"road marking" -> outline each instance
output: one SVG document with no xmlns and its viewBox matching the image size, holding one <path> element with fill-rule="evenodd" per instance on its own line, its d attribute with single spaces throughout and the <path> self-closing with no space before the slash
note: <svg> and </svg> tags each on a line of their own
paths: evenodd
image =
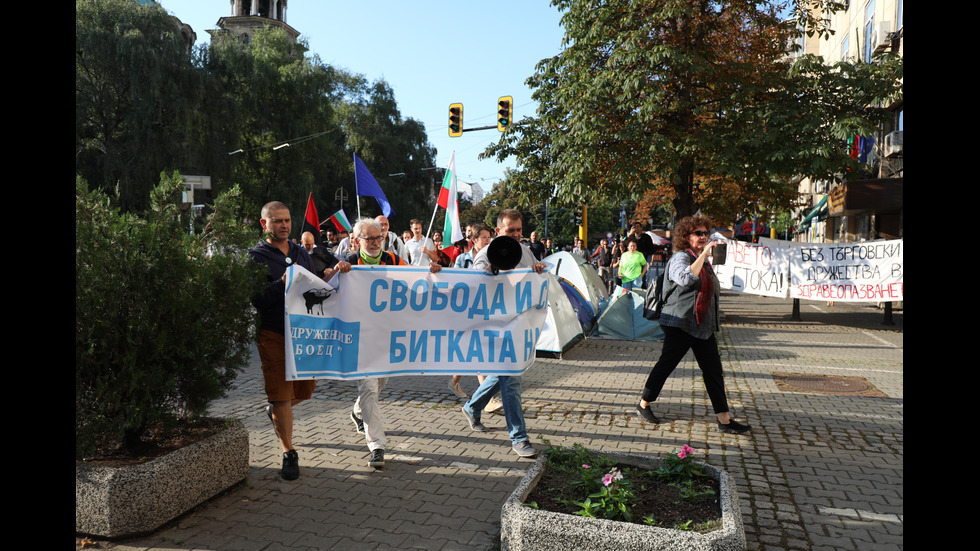
<svg viewBox="0 0 980 551">
<path fill-rule="evenodd" d="M 839 516 L 843 516 L 865 520 L 900 523 L 904 524 L 903 515 L 887 514 L 877 513 L 870 511 L 851 509 L 847 508 L 843 509 L 839 508 L 818 507 L 818 512 L 822 514 L 826 514 Z"/>
<path fill-rule="evenodd" d="M 898 349 L 902 349 L 902 347 L 894 344 L 871 333 L 866 331 L 861 331 L 866 335 L 890 347 Z"/>
</svg>

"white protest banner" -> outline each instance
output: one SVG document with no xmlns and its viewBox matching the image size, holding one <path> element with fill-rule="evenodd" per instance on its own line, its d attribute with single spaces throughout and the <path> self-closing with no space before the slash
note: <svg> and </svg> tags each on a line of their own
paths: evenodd
<svg viewBox="0 0 980 551">
<path fill-rule="evenodd" d="M 780 298 L 785 298 L 788 292 L 790 267 L 788 249 L 784 246 L 769 244 L 752 244 L 726 238 L 727 250 L 725 263 L 718 265 L 712 264 L 722 288 L 747 293 Z"/>
<path fill-rule="evenodd" d="M 870 302 L 904 301 L 903 266 L 904 248 L 902 239 L 859 243 L 790 243 L 791 277 L 790 298 L 833 301 Z"/>
<path fill-rule="evenodd" d="M 293 266 L 286 271 L 286 376 L 288 380 L 326 378 L 337 379 L 442 374 L 521 375 L 534 360 L 537 340 L 547 313 L 549 278 L 528 270 L 512 270 L 495 276 L 472 270 L 445 269 L 433 275 L 427 268 L 392 266 L 354 266 L 349 273 L 341 274 L 335 289 L 301 267 Z"/>
</svg>

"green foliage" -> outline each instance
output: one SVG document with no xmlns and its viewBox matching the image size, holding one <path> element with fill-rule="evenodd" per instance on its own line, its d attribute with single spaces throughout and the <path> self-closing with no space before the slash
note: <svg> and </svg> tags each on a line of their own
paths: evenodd
<svg viewBox="0 0 980 551">
<path fill-rule="evenodd" d="M 662 461 L 661 467 L 656 471 L 659 477 L 668 481 L 681 483 L 691 481 L 696 478 L 701 478 L 706 476 L 701 466 L 693 462 L 692 455 L 694 450 L 688 446 L 684 445 L 681 452 L 667 454 Z"/>
<path fill-rule="evenodd" d="M 629 489 L 630 481 L 622 475 L 620 471 L 613 469 L 598 479 L 601 485 L 599 491 L 592 493 L 584 501 L 573 503 L 583 508 L 577 514 L 581 516 L 633 522 L 634 515 L 631 509 L 635 494 Z M 594 476 L 600 474 L 596 472 Z"/>
<path fill-rule="evenodd" d="M 901 61 L 828 67 L 806 55 L 791 69 L 785 51 L 795 27 L 782 21 L 773 2 L 766 0 L 738 0 L 722 3 L 706 0 L 660 0 L 644 2 L 577 0 L 553 0 L 553 4 L 564 11 L 565 49 L 558 55 L 541 61 L 527 82 L 540 106 L 537 114 L 517 123 L 483 153 L 487 157 L 515 157 L 519 166 L 511 181 L 520 196 L 531 197 L 557 196 L 561 201 L 592 203 L 601 198 L 637 200 L 643 197 L 658 204 L 671 204 L 678 218 L 702 209 L 708 214 L 728 220 L 751 207 L 787 207 L 794 197 L 793 177 L 837 178 L 853 167 L 840 140 L 849 133 L 870 133 L 883 118 L 882 100 L 901 94 Z M 805 11 L 797 12 L 801 21 L 818 34 L 829 32 Z M 808 0 L 807 5 L 817 2 L 833 9 L 834 1 Z"/>
<path fill-rule="evenodd" d="M 662 514 L 688 500 L 702 501 L 702 497 L 715 493 L 710 484 L 704 484 L 706 476 L 701 466 L 691 462 L 692 447 L 685 445 L 680 453 L 673 453 L 664 457 L 661 468 L 655 471 L 618 465 L 603 454 L 590 450 L 578 443 L 571 447 L 555 446 L 545 440 L 548 447 L 545 453 L 546 458 L 547 488 L 543 494 L 538 494 L 539 499 L 552 500 L 561 508 L 553 510 L 587 517 L 659 525 L 654 514 Z M 682 525 L 679 529 L 696 529 L 703 532 L 714 529 L 711 524 L 695 525 L 692 521 Z M 661 486 L 665 483 L 676 488 L 678 492 L 652 491 L 654 486 Z M 534 508 L 540 508 L 539 503 L 533 502 L 524 505 Z"/>
<path fill-rule="evenodd" d="M 435 165 L 436 149 L 428 142 L 424 124 L 412 118 L 403 119 L 398 109 L 393 90 L 383 79 L 369 85 L 361 78 L 353 80 L 347 88 L 344 102 L 338 110 L 338 121 L 347 136 L 347 151 L 356 152 L 378 181 L 395 211 L 397 217 L 391 221 L 397 228 L 408 229 L 408 222 L 414 218 L 428 220 L 442 183 L 443 171 L 430 169 Z M 362 214 L 374 216 L 382 213 L 376 201 L 369 199 L 361 203 Z M 347 153 L 348 160 L 353 156 Z"/>
<path fill-rule="evenodd" d="M 246 45 L 233 36 L 215 37 L 209 46 L 190 48 L 182 42 L 170 16 L 156 4 L 144 6 L 130 0 L 76 0 L 76 171 L 95 189 L 117 193 L 122 211 L 144 210 L 159 171 L 210 175 L 216 191 L 238 185 L 251 213 L 270 200 L 281 200 L 295 210 L 302 209 L 311 191 L 322 215 L 332 214 L 340 206 L 334 199 L 337 188 L 345 187 L 349 201 L 355 200 L 352 152 L 356 151 L 378 179 L 400 219 L 406 228 L 409 218 L 428 216 L 441 180 L 431 169 L 436 155 L 420 122 L 400 116 L 392 89 L 383 80 L 369 85 L 363 76 L 332 67 L 290 43 L 282 29 L 272 28 L 256 32 Z M 361 204 L 365 215 L 381 213 L 373 199 Z M 405 177 L 386 177 L 392 173 L 405 173 Z M 352 217 L 353 211 L 348 201 L 344 206 Z"/>
<path fill-rule="evenodd" d="M 145 208 L 156 176 L 160 171 L 177 169 L 185 153 L 191 125 L 202 102 L 203 74 L 192 66 L 186 49 L 169 15 L 156 4 L 143 5 L 129 0 L 76 0 L 76 171 L 94 186 L 109 191 L 118 189 L 119 205 L 126 210 Z"/>
<path fill-rule="evenodd" d="M 206 230 L 196 237 L 187 234 L 187 221 L 179 212 L 181 180 L 178 174 L 161 175 L 161 183 L 152 191 L 149 209 L 142 213 L 124 212 L 103 191 L 91 190 L 79 176 L 76 181 L 76 459 L 101 446 L 118 446 L 132 440 L 151 424 L 204 413 L 211 401 L 222 395 L 248 360 L 253 330 L 250 302 L 258 280 L 254 263 L 248 262 L 241 247 L 255 238 L 237 224 L 243 214 L 235 208 L 241 199 L 236 188 L 218 198 Z"/>
<path fill-rule="evenodd" d="M 228 111 L 211 113 L 212 117 L 223 124 L 225 157 L 229 151 L 243 150 L 232 157 L 223 176 L 238 183 L 255 211 L 269 200 L 280 200 L 295 209 L 302 209 L 309 193 L 328 183 L 347 181 L 351 158 L 344 154 L 344 136 L 335 120 L 335 109 L 341 98 L 341 77 L 334 69 L 319 62 L 318 58 L 298 55 L 282 28 L 269 28 L 255 33 L 247 45 L 243 45 L 233 36 L 214 38 L 210 47 L 201 51 L 199 63 L 216 85 L 225 105 L 217 106 Z M 315 193 L 318 204 L 329 204 L 333 194 Z"/>
<path fill-rule="evenodd" d="M 601 479 L 601 474 L 611 468 L 614 464 L 606 456 L 588 449 L 580 444 L 576 444 L 571 448 L 560 446 L 553 446 L 546 441 L 549 447 L 546 451 L 548 469 L 552 470 L 557 473 L 573 474 L 578 479 L 573 483 L 581 487 L 583 493 L 587 495 L 597 492 L 602 488 Z"/>
</svg>

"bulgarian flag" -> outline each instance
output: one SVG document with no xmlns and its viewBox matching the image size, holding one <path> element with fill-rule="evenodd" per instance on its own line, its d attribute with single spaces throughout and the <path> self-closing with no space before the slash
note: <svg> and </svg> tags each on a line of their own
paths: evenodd
<svg viewBox="0 0 980 551">
<path fill-rule="evenodd" d="M 446 213 L 443 234 L 443 247 L 449 247 L 454 243 L 463 239 L 463 234 L 460 227 L 457 186 L 455 163 L 455 152 L 453 152 L 444 179 L 437 203 L 439 207 L 446 209 Z"/>
<path fill-rule="evenodd" d="M 350 224 L 343 210 L 343 208 L 332 215 L 329 219 L 330 222 L 332 222 L 338 231 L 345 231 L 350 232 L 352 229 Z"/>
</svg>

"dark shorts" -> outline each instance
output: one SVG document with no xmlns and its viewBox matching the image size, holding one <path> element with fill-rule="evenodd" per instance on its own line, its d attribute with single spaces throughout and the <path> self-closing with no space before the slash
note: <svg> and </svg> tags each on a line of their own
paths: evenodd
<svg viewBox="0 0 980 551">
<path fill-rule="evenodd" d="M 285 340 L 284 336 L 273 331 L 261 330 L 258 336 L 258 348 L 268 401 L 275 402 L 310 399 L 316 386 L 316 380 L 307 380 L 287 381 L 285 377 L 286 373 L 285 364 Z"/>
</svg>

